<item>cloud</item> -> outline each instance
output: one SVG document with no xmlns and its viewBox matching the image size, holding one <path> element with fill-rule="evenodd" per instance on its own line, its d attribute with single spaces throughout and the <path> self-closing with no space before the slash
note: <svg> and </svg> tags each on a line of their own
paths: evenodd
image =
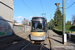
<svg viewBox="0 0 75 50">
<path fill-rule="evenodd" d="M 23 17 L 22 16 L 18 16 L 17 19 L 23 19 Z"/>
<path fill-rule="evenodd" d="M 14 21 L 15 20 L 20 23 L 21 23 L 24 18 L 25 17 L 19 16 L 18 17 L 14 17 Z"/>
<path fill-rule="evenodd" d="M 71 0 L 68 0 L 67 3 L 70 3 Z"/>
<path fill-rule="evenodd" d="M 34 17 L 32 16 L 28 17 L 30 18 Z"/>
<path fill-rule="evenodd" d="M 69 0 L 68 3 L 70 2 Z"/>
<path fill-rule="evenodd" d="M 17 20 L 17 22 L 21 23 L 21 20 Z"/>
</svg>

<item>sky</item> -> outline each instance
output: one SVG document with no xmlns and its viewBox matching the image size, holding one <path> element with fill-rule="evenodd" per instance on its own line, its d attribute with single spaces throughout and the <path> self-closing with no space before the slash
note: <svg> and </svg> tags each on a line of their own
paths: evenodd
<svg viewBox="0 0 75 50">
<path fill-rule="evenodd" d="M 43 16 L 40 14 L 45 13 L 46 13 L 45 17 L 46 17 L 48 23 L 52 18 L 53 20 L 54 14 L 55 12 L 57 7 L 56 7 L 55 3 L 60 3 L 59 7 L 61 7 L 62 7 L 62 1 L 64 0 L 14 0 L 14 4 L 12 5 L 14 5 L 14 9 L 13 14 L 14 20 L 18 21 L 20 24 L 24 18 L 29 20 L 30 22 L 33 16 Z M 71 7 L 67 9 L 65 9 L 66 19 L 66 23 L 69 19 L 69 21 L 72 21 L 72 16 L 75 15 L 75 4 L 73 5 L 72 4 L 75 2 L 75 0 L 65 0 L 65 8 L 69 7 L 71 5 L 72 5 Z M 62 14 L 62 9 L 60 8 L 61 12 Z M 23 1 L 24 1 L 24 2 L 23 3 Z"/>
</svg>

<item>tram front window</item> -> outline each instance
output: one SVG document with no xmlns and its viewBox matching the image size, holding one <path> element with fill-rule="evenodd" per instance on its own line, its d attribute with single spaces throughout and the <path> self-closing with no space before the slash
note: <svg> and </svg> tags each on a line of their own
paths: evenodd
<svg viewBox="0 0 75 50">
<path fill-rule="evenodd" d="M 40 32 L 44 31 L 43 28 L 43 22 L 41 21 L 33 21 L 32 26 L 32 31 L 40 31 L 38 32 L 42 31 Z"/>
</svg>

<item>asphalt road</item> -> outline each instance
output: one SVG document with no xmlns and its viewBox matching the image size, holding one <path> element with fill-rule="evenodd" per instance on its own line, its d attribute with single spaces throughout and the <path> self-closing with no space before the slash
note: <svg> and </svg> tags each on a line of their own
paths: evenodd
<svg viewBox="0 0 75 50">
<path fill-rule="evenodd" d="M 1 48 L 0 50 L 49 50 L 51 46 L 50 46 L 50 40 L 48 39 L 49 38 L 47 34 L 47 37 L 45 41 L 41 42 L 40 43 L 38 42 L 38 43 L 35 42 L 35 43 L 32 43 L 29 38 L 30 33 L 20 33 L 20 34 L 16 34 L 17 37 L 15 37 L 15 39 L 18 39 L 18 40 L 14 40 L 14 41 L 8 43 L 10 45 L 6 46 L 4 48 Z M 17 37 L 22 38 L 19 40 Z M 49 32 L 46 33 L 48 34 Z M 10 38 L 10 37 L 9 38 Z M 10 41 L 10 40 L 9 41 Z M 29 43 L 30 43 L 30 44 Z M 7 44 L 6 45 L 7 45 Z M 29 44 L 29 45 L 28 44 Z M 26 47 L 25 47 L 26 46 Z"/>
</svg>

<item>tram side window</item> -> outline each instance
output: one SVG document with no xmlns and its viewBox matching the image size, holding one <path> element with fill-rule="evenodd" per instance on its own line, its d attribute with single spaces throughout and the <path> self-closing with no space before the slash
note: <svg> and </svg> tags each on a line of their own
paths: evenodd
<svg viewBox="0 0 75 50">
<path fill-rule="evenodd" d="M 44 27 L 43 29 L 45 30 L 45 22 L 43 23 Z"/>
<path fill-rule="evenodd" d="M 45 31 L 47 31 L 47 19 L 45 22 Z"/>
</svg>

